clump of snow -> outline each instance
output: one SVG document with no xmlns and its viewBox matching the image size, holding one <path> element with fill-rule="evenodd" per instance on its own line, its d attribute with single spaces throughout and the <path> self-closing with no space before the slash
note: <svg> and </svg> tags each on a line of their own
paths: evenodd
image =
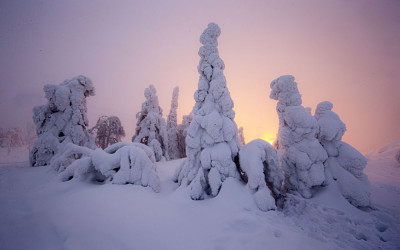
<svg viewBox="0 0 400 250">
<path fill-rule="evenodd" d="M 343 195 L 349 202 L 355 206 L 370 206 L 370 185 L 367 177 L 363 172 L 363 170 L 367 164 L 366 158 L 354 148 L 348 144 L 342 141 L 342 137 L 346 131 L 346 127 L 337 114 L 332 111 L 333 105 L 331 102 L 326 101 L 318 104 L 315 113 L 315 118 L 317 119 L 319 127 L 319 132 L 317 136 L 320 142 L 328 153 L 328 159 L 325 163 L 327 171 L 327 183 L 331 182 L 331 178 L 336 181 Z"/>
<path fill-rule="evenodd" d="M 167 151 L 168 147 L 167 129 L 166 128 L 165 120 L 162 116 L 162 110 L 159 104 L 158 98 L 155 87 L 152 85 L 145 89 L 144 93 L 146 100 L 142 105 L 142 110 L 136 114 L 137 121 L 137 125 L 136 129 L 135 134 L 132 138 L 132 141 L 138 143 L 142 143 L 152 148 L 155 154 L 157 161 L 165 160 L 169 160 L 169 156 Z"/>
<path fill-rule="evenodd" d="M 318 131 L 318 125 L 316 119 L 301 105 L 302 100 L 293 76 L 287 75 L 278 78 L 271 82 L 270 86 L 271 88 L 270 98 L 278 101 L 276 109 L 279 117 L 279 127 L 277 141 L 277 152 L 279 160 L 285 174 L 285 187 L 289 192 L 300 193 L 303 197 L 308 198 L 312 197 L 312 191 L 313 187 L 320 186 L 325 182 L 325 171 L 323 163 L 327 158 L 327 153 L 316 138 Z"/>
<path fill-rule="evenodd" d="M 36 125 L 36 131 L 38 138 L 33 147 L 30 153 L 30 162 L 32 166 L 38 166 L 49 165 L 52 158 L 60 149 L 60 145 L 70 143 L 91 148 L 95 148 L 94 141 L 92 137 L 87 130 L 88 123 L 86 101 L 86 97 L 94 95 L 94 88 L 90 79 L 84 76 L 79 76 L 65 81 L 59 85 L 44 85 L 45 96 L 48 101 L 45 105 L 33 107 L 33 120 Z"/>
<path fill-rule="evenodd" d="M 222 184 L 226 178 L 231 177 L 240 178 L 233 160 L 238 153 L 238 133 L 237 126 L 234 120 L 235 113 L 232 109 L 233 105 L 223 72 L 225 66 L 219 55 L 217 47 L 218 44 L 217 39 L 222 31 L 216 23 L 210 23 L 200 37 L 200 41 L 203 45 L 199 50 L 199 55 L 201 59 L 198 66 L 198 70 L 200 77 L 198 84 L 198 90 L 194 93 L 194 98 L 196 102 L 193 111 L 194 117 L 188 129 L 186 139 L 186 148 L 187 160 L 178 168 L 174 178 L 180 185 L 189 185 L 192 199 L 200 199 L 204 198 L 206 194 L 213 196 L 217 195 Z"/>
<path fill-rule="evenodd" d="M 54 161 L 54 165 L 59 165 L 58 168 L 63 169 L 64 162 L 73 154 L 80 154 L 84 156 L 80 159 L 75 161 L 64 170 L 61 174 L 61 180 L 66 181 L 73 179 L 71 178 L 82 179 L 92 178 L 101 181 L 108 181 L 114 184 L 130 184 L 141 185 L 145 187 L 149 186 L 156 192 L 160 192 L 160 183 L 159 178 L 156 172 L 155 163 L 155 159 L 153 151 L 148 147 L 139 143 L 117 143 L 104 150 L 98 148 L 94 150 L 72 144 L 67 144 L 62 154 L 57 156 Z"/>
<path fill-rule="evenodd" d="M 256 203 L 260 210 L 267 211 L 272 209 L 276 209 L 275 200 L 280 194 L 283 178 L 283 174 L 279 167 L 278 158 L 275 149 L 267 142 L 259 138 L 248 143 L 241 148 L 239 153 L 240 165 L 241 169 L 245 172 L 248 178 L 248 188 L 254 192 L 254 196 Z"/>
<path fill-rule="evenodd" d="M 179 142 L 179 137 L 178 139 L 179 134 L 177 122 L 177 113 L 178 103 L 179 87 L 175 87 L 173 91 L 173 93 L 171 103 L 171 107 L 170 112 L 167 118 L 167 124 L 168 146 L 168 154 L 171 160 L 180 158 L 181 155 L 178 144 Z"/>
</svg>

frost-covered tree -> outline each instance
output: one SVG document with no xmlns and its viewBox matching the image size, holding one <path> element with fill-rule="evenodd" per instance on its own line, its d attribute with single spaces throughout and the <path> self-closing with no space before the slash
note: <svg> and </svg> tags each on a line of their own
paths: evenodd
<svg viewBox="0 0 400 250">
<path fill-rule="evenodd" d="M 25 144 L 24 142 L 23 135 L 23 131 L 22 129 L 18 127 L 15 127 L 10 129 L 5 133 L 5 143 L 8 149 L 8 153 L 9 155 L 12 149 L 13 148 L 21 147 Z"/>
<path fill-rule="evenodd" d="M 330 183 L 331 175 L 338 185 L 343 195 L 349 202 L 355 206 L 370 206 L 370 185 L 367 176 L 363 173 L 363 169 L 366 167 L 367 161 L 363 155 L 350 145 L 342 141 L 342 137 L 346 131 L 346 127 L 337 114 L 332 111 L 333 105 L 331 102 L 326 101 L 318 104 L 314 116 L 317 119 L 319 127 L 318 139 L 326 151 L 329 157 L 325 164 L 328 175 L 328 183 Z"/>
<path fill-rule="evenodd" d="M 103 149 L 109 146 L 118 142 L 121 142 L 121 138 L 125 136 L 125 132 L 120 120 L 117 116 L 101 116 L 98 120 L 96 124 L 90 131 L 95 136 L 95 142 L 97 146 Z"/>
<path fill-rule="evenodd" d="M 267 142 L 260 139 L 256 139 L 241 147 L 239 154 L 240 166 L 243 171 L 246 175 L 248 180 L 248 186 L 252 193 L 255 201 L 260 210 L 267 211 L 267 210 L 276 209 L 275 199 L 277 199 L 281 193 L 281 187 L 284 176 L 279 167 L 278 158 L 275 149 Z"/>
<path fill-rule="evenodd" d="M 148 147 L 140 143 L 119 142 L 110 146 L 103 150 L 99 148 L 93 150 L 86 147 L 82 147 L 71 143 L 65 145 L 63 152 L 59 152 L 54 158 L 52 162 L 53 167 L 62 171 L 60 174 L 63 181 L 67 181 L 73 179 L 84 179 L 95 180 L 103 182 L 109 182 L 115 184 L 131 184 L 151 187 L 156 192 L 160 192 L 160 181 L 156 172 L 154 152 Z M 69 158 L 77 154 L 84 156 L 69 165 Z"/>
<path fill-rule="evenodd" d="M 72 143 L 81 146 L 85 146 L 91 148 L 95 147 L 93 137 L 87 132 L 88 121 L 87 114 L 86 98 L 94 95 L 94 88 L 90 79 L 84 76 L 79 76 L 65 81 L 59 85 L 45 85 L 44 90 L 47 101 L 45 105 L 33 107 L 33 120 L 36 126 L 36 132 L 38 137 L 30 153 L 30 164 L 33 166 L 49 165 L 52 158 L 58 151 L 61 145 Z M 75 158 L 80 156 L 78 154 L 72 157 Z"/>
<path fill-rule="evenodd" d="M 35 129 L 35 125 L 31 122 L 29 123 L 27 123 L 26 128 L 24 132 L 24 138 L 25 144 L 28 150 L 31 151 L 33 147 L 35 142 L 37 139 L 37 137 Z"/>
<path fill-rule="evenodd" d="M 186 153 L 186 144 L 185 140 L 187 135 L 187 131 L 193 118 L 193 112 L 192 112 L 188 115 L 184 115 L 182 121 L 182 123 L 178 125 L 177 130 L 178 128 L 178 140 L 179 158 L 184 158 L 187 156 Z"/>
<path fill-rule="evenodd" d="M 187 158 L 177 170 L 175 174 L 174 179 L 181 185 L 189 185 L 191 198 L 196 200 L 204 198 L 206 194 L 213 196 L 218 194 L 222 184 L 226 178 L 231 177 L 240 178 L 234 160 L 238 153 L 238 133 L 237 126 L 234 120 L 235 113 L 232 109 L 234 105 L 227 87 L 226 86 L 226 81 L 223 71 L 225 66 L 219 55 L 217 47 L 218 44 L 217 39 L 221 32 L 219 26 L 214 23 L 210 23 L 200 37 L 200 41 L 203 45 L 199 50 L 198 54 L 201 58 L 198 66 L 198 70 L 200 77 L 198 84 L 198 90 L 194 93 L 195 104 L 193 110 L 194 116 L 187 132 L 186 141 L 186 150 Z"/>
<path fill-rule="evenodd" d="M 162 116 L 162 110 L 159 104 L 158 98 L 155 87 L 152 85 L 145 89 L 144 93 L 146 100 L 142 105 L 142 110 L 136 114 L 137 121 L 137 125 L 136 129 L 135 134 L 132 138 L 132 142 L 142 143 L 148 146 L 153 149 L 157 161 L 165 160 L 169 160 L 169 156 L 167 151 L 168 147 L 167 131 L 166 128 L 165 120 Z"/>
<path fill-rule="evenodd" d="M 245 144 L 245 139 L 243 131 L 243 127 L 240 127 L 238 131 L 239 147 L 240 145 L 240 147 L 245 145 L 246 143 Z"/>
<path fill-rule="evenodd" d="M 171 160 L 180 158 L 180 154 L 178 144 L 178 134 L 179 134 L 177 126 L 177 113 L 178 103 L 179 87 L 175 87 L 173 91 L 171 106 L 170 112 L 167 118 L 167 124 L 168 150 L 168 154 Z"/>
<path fill-rule="evenodd" d="M 323 184 L 325 180 L 325 171 L 323 163 L 327 158 L 327 153 L 316 138 L 318 131 L 318 125 L 316 119 L 301 105 L 302 100 L 293 76 L 288 75 L 277 78 L 270 85 L 271 89 L 270 98 L 278 101 L 276 109 L 279 117 L 279 126 L 277 142 L 277 154 L 285 174 L 285 187 L 289 192 L 300 193 L 303 197 L 308 198 L 312 197 L 312 188 Z"/>
</svg>

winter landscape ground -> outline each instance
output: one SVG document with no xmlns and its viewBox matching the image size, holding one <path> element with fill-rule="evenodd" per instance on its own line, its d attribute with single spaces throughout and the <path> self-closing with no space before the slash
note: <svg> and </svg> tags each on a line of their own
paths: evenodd
<svg viewBox="0 0 400 250">
<path fill-rule="evenodd" d="M 400 150 L 400 141 L 397 140 L 366 155 L 368 162 L 365 172 L 370 180 L 372 188 L 372 209 L 360 210 L 349 204 L 340 194 L 335 185 L 331 185 L 311 199 L 305 199 L 293 196 L 286 198 L 292 206 L 275 211 L 261 212 L 248 194 L 249 189 L 237 179 L 230 178 L 225 181 L 217 197 L 200 201 L 191 200 L 187 189 L 180 187 L 172 181 L 174 170 L 182 160 L 157 163 L 157 171 L 161 180 L 161 193 L 155 193 L 151 189 L 136 185 L 118 185 L 93 183 L 73 180 L 68 182 L 61 182 L 56 171 L 50 167 L 29 167 L 28 151 L 23 149 L 15 149 L 7 156 L 7 150 L 2 149 L 0 159 L 0 249 L 398 249 L 400 245 L 400 165 L 393 156 Z"/>
</svg>

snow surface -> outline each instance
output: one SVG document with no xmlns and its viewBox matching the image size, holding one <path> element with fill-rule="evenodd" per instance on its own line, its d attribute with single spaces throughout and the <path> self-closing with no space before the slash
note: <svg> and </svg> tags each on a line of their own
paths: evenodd
<svg viewBox="0 0 400 250">
<path fill-rule="evenodd" d="M 261 212 L 249 194 L 249 189 L 237 179 L 229 178 L 225 181 L 217 197 L 200 201 L 194 201 L 189 198 L 191 191 L 172 182 L 173 173 L 182 160 L 156 163 L 161 183 L 161 191 L 157 194 L 149 188 L 136 185 L 112 185 L 78 181 L 60 182 L 56 171 L 48 166 L 37 168 L 29 167 L 28 152 L 21 149 L 14 149 L 8 157 L 6 149 L 0 148 L 0 249 L 185 249 L 397 249 L 400 245 L 400 203 L 400 164 L 396 162 L 394 156 L 400 149 L 400 140 L 366 156 L 369 161 L 365 171 L 371 183 L 373 209 L 366 211 L 359 210 L 345 200 L 335 184 L 324 187 L 310 200 L 288 195 L 284 210 Z"/>
</svg>

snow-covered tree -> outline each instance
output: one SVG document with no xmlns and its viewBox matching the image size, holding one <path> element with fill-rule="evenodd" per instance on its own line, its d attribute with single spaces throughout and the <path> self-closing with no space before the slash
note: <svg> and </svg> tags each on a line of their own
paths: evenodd
<svg viewBox="0 0 400 250">
<path fill-rule="evenodd" d="M 58 151 L 61 145 L 72 143 L 81 146 L 85 146 L 91 148 L 95 147 L 93 137 L 87 132 L 88 121 L 87 114 L 86 98 L 94 95 L 94 88 L 90 79 L 84 76 L 79 76 L 65 81 L 59 85 L 44 85 L 45 96 L 48 102 L 44 105 L 34 107 L 33 112 L 33 120 L 36 125 L 36 131 L 38 138 L 30 152 L 30 162 L 32 166 L 36 166 L 49 165 L 52 158 Z M 74 158 L 79 156 L 75 154 Z"/>
<path fill-rule="evenodd" d="M 285 187 L 289 192 L 300 193 L 303 197 L 308 198 L 312 197 L 312 188 L 323 184 L 325 180 L 325 171 L 323 163 L 327 158 L 327 153 L 316 138 L 318 131 L 318 127 L 317 120 L 301 105 L 302 100 L 293 76 L 287 75 L 278 78 L 271 82 L 270 86 L 271 88 L 270 98 L 278 101 L 276 109 L 279 117 L 279 126 L 277 142 L 277 150 L 279 161 L 285 173 Z"/>
<path fill-rule="evenodd" d="M 167 118 L 167 124 L 168 150 L 168 154 L 171 160 L 180 158 L 180 154 L 178 144 L 178 138 L 177 117 L 178 99 L 179 91 L 179 87 L 175 87 L 173 91 L 171 106 L 170 112 Z"/>
<path fill-rule="evenodd" d="M 156 172 L 154 152 L 148 147 L 140 143 L 119 142 L 110 146 L 103 150 L 99 148 L 93 150 L 86 147 L 82 147 L 71 143 L 66 144 L 63 151 L 58 153 L 54 158 L 52 162 L 53 167 L 62 171 L 61 178 L 64 182 L 73 179 L 86 179 L 95 180 L 103 182 L 110 182 L 114 184 L 131 184 L 151 187 L 156 192 L 160 192 L 160 181 Z M 69 165 L 69 158 L 77 154 L 84 156 Z"/>
<path fill-rule="evenodd" d="M 152 85 L 145 89 L 144 93 L 146 100 L 142 105 L 142 110 L 136 114 L 137 121 L 137 125 L 136 129 L 135 134 L 132 138 L 132 142 L 142 143 L 148 146 L 153 149 L 157 161 L 165 160 L 169 160 L 169 156 L 167 151 L 168 147 L 167 131 L 166 128 L 165 120 L 162 116 L 162 110 L 159 104 L 158 98 L 155 87 Z"/>
<path fill-rule="evenodd" d="M 243 131 L 243 127 L 240 127 L 238 131 L 239 147 L 240 145 L 240 147 L 245 145 L 246 143 L 245 144 L 245 139 Z"/>
<path fill-rule="evenodd" d="M 275 149 L 267 142 L 260 139 L 256 139 L 241 147 L 239 154 L 240 166 L 244 173 L 246 174 L 248 181 L 247 185 L 252 192 L 255 201 L 260 210 L 265 211 L 273 209 L 276 209 L 275 199 L 277 199 L 281 193 L 281 187 L 284 176 L 279 167 L 278 158 Z"/>
<path fill-rule="evenodd" d="M 317 119 L 319 127 L 319 132 L 317 136 L 320 142 L 326 151 L 329 157 L 325 164 L 327 172 L 328 183 L 331 182 L 331 178 L 336 181 L 343 195 L 349 202 L 355 206 L 370 206 L 370 186 L 367 176 L 363 173 L 363 169 L 366 167 L 367 161 L 363 155 L 350 145 L 342 141 L 342 137 L 346 131 L 346 127 L 337 114 L 332 111 L 333 105 L 331 102 L 326 101 L 318 104 L 314 117 Z"/>
<path fill-rule="evenodd" d="M 198 66 L 198 70 L 200 77 L 198 84 L 198 90 L 194 93 L 195 104 L 193 110 L 194 116 L 187 132 L 186 141 L 186 150 L 187 158 L 177 170 L 175 174 L 174 179 L 181 185 L 189 185 L 191 198 L 196 200 L 204 198 L 206 194 L 213 196 L 218 194 L 222 184 L 226 178 L 231 177 L 240 178 L 234 160 L 238 153 L 238 133 L 237 126 L 234 120 L 235 113 L 232 109 L 234 105 L 229 92 L 223 72 L 225 66 L 219 55 L 217 47 L 218 44 L 217 39 L 221 32 L 219 26 L 214 23 L 210 23 L 200 37 L 200 41 L 203 45 L 199 50 L 198 54 L 201 58 Z"/>
<path fill-rule="evenodd" d="M 90 128 L 90 133 L 94 134 L 95 142 L 97 146 L 103 149 L 117 142 L 121 142 L 121 138 L 125 136 L 125 132 L 120 120 L 117 116 L 101 116 L 98 120 L 95 126 L 91 130 Z"/>
<path fill-rule="evenodd" d="M 178 140 L 179 158 L 184 158 L 187 156 L 186 153 L 186 144 L 185 140 L 187 135 L 187 131 L 193 118 L 193 112 L 192 112 L 188 115 L 184 115 L 182 121 L 182 123 L 178 125 L 177 130 L 178 128 Z"/>
</svg>

